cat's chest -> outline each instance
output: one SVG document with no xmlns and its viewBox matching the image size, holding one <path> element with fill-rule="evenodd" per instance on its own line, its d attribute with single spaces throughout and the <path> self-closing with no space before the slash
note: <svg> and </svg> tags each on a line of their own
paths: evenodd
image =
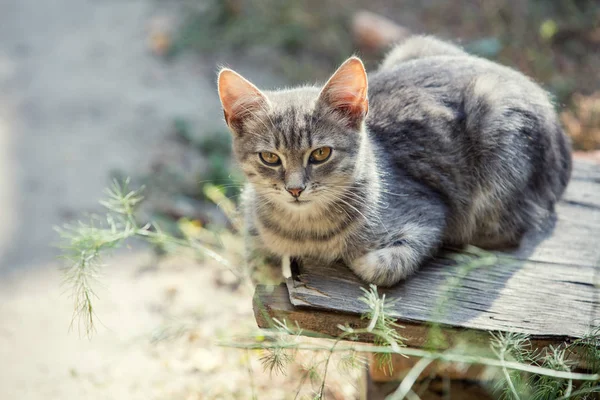
<svg viewBox="0 0 600 400">
<path fill-rule="evenodd" d="M 256 229 L 259 234 L 263 246 L 270 252 L 283 256 L 310 256 L 330 261 L 347 256 L 350 253 L 356 251 L 357 247 L 356 233 L 361 229 L 361 221 L 350 219 L 335 215 L 319 220 L 311 220 L 297 216 L 283 215 L 275 219 L 273 214 L 269 215 L 255 214 L 254 219 Z M 354 246 L 348 246 L 351 242 Z"/>
</svg>

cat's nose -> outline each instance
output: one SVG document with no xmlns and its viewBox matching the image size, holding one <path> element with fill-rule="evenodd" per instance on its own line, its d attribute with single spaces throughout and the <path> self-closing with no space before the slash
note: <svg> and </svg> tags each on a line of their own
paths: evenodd
<svg viewBox="0 0 600 400">
<path fill-rule="evenodd" d="M 286 190 L 295 198 L 298 198 L 304 189 L 304 187 L 288 188 L 286 186 Z"/>
</svg>

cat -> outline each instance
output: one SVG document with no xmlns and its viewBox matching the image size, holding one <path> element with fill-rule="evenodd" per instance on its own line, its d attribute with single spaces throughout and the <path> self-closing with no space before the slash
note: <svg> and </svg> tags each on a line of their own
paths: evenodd
<svg viewBox="0 0 600 400">
<path fill-rule="evenodd" d="M 269 256 L 311 258 L 327 264 L 341 259 L 364 282 L 390 287 L 414 273 L 423 262 L 435 254 L 442 245 L 458 247 L 468 244 L 484 248 L 516 247 L 525 232 L 538 228 L 552 213 L 571 176 L 571 147 L 546 92 L 530 79 L 515 70 L 469 54 L 457 46 L 429 36 L 415 36 L 396 46 L 368 78 L 360 58 L 352 57 L 343 63 L 323 87 L 307 86 L 284 90 L 262 91 L 230 68 L 219 71 L 218 89 L 226 123 L 233 135 L 233 153 L 247 179 L 242 202 L 249 248 Z"/>
</svg>

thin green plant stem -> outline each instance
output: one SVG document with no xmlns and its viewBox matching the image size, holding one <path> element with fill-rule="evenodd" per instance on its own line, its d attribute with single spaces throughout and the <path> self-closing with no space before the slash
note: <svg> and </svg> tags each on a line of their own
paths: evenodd
<svg viewBox="0 0 600 400">
<path fill-rule="evenodd" d="M 298 388 L 294 397 L 294 400 L 297 400 L 300 393 L 304 384 L 304 383 L 309 375 L 309 371 L 305 371 L 300 382 L 298 386 Z"/>
<path fill-rule="evenodd" d="M 322 399 L 324 395 L 325 386 L 328 369 L 331 358 L 334 352 L 337 345 L 342 339 L 341 338 L 337 340 L 336 340 L 329 351 L 328 356 L 325 363 L 322 382 L 319 392 L 319 398 Z"/>
<path fill-rule="evenodd" d="M 567 397 L 571 395 L 573 388 L 573 383 L 572 379 L 569 379 L 568 381 L 568 385 L 566 391 L 565 396 L 568 396 Z"/>
<path fill-rule="evenodd" d="M 388 400 L 404 400 L 412 390 L 414 384 L 420 375 L 435 359 L 431 358 L 423 357 L 414 365 L 402 381 L 394 393 L 385 398 Z"/>
<path fill-rule="evenodd" d="M 506 369 L 505 363 L 505 359 L 506 347 L 503 347 L 500 351 L 498 355 L 499 359 L 502 363 L 502 371 L 511 392 L 514 397 L 515 400 L 520 400 L 520 397 L 513 383 L 507 368 Z"/>
<path fill-rule="evenodd" d="M 368 331 L 372 331 L 375 327 L 379 319 L 379 315 L 380 311 L 384 304 L 385 298 L 385 293 L 382 298 L 382 300 L 381 304 L 377 304 L 373 311 L 373 316 L 372 314 L 371 320 L 367 328 Z"/>
<path fill-rule="evenodd" d="M 581 389 L 571 393 L 565 395 L 555 400 L 567 400 L 575 397 L 581 395 L 600 392 L 600 385 L 598 386 L 594 386 L 590 388 Z"/>
<path fill-rule="evenodd" d="M 567 388 L 565 392 L 565 396 L 570 396 L 572 392 L 573 388 L 573 380 L 571 379 L 568 380 Z M 562 364 L 566 371 L 570 371 L 568 366 L 563 362 L 560 364 Z"/>
</svg>

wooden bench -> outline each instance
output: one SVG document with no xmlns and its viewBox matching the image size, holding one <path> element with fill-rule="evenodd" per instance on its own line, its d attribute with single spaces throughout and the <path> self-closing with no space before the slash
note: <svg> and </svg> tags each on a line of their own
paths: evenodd
<svg viewBox="0 0 600 400">
<path fill-rule="evenodd" d="M 393 308 L 392 314 L 404 328 L 399 331 L 408 346 L 423 347 L 432 323 L 441 324 L 441 332 L 450 347 L 460 333 L 469 333 L 471 340 L 488 340 L 490 331 L 517 332 L 529 335 L 535 345 L 557 344 L 572 341 L 589 333 L 593 324 L 600 325 L 600 166 L 590 163 L 576 162 L 568 189 L 557 207 L 557 217 L 542 231 L 528 233 L 519 248 L 509 252 L 492 253 L 485 259 L 468 257 L 462 262 L 456 260 L 457 254 L 445 251 L 422 268 L 416 275 L 392 288 L 378 290 L 389 298 L 400 298 Z M 274 287 L 259 285 L 256 289 L 254 303 L 256 321 L 260 327 L 269 327 L 269 318 L 275 317 L 297 323 L 301 328 L 333 336 L 340 335 L 339 325 L 365 326 L 367 322 L 360 319 L 360 315 L 368 311 L 367 306 L 357 299 L 363 294 L 360 287 L 368 287 L 342 265 L 327 266 L 295 263 L 292 269 L 292 277 L 284 284 Z M 383 380 L 387 378 L 374 370 L 373 380 Z"/>
</svg>

